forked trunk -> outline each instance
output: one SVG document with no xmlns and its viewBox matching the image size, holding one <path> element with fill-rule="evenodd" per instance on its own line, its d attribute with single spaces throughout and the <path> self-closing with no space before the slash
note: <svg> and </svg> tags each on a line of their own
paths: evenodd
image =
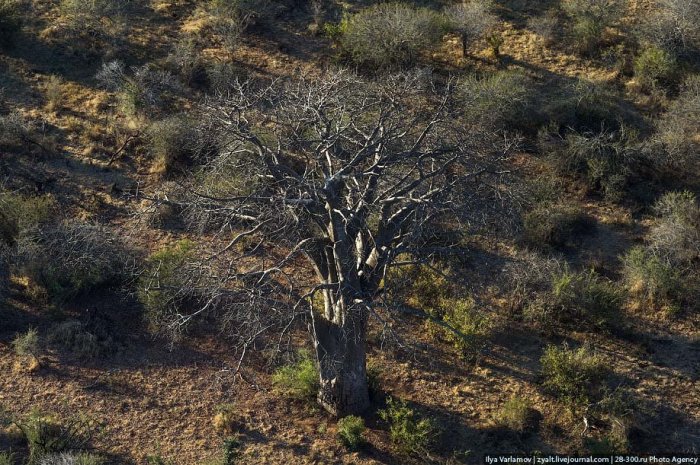
<svg viewBox="0 0 700 465">
<path fill-rule="evenodd" d="M 320 386 L 318 397 L 319 403 L 331 414 L 341 417 L 347 415 L 359 415 L 369 407 L 369 397 L 366 370 L 365 323 L 363 316 L 357 314 L 355 319 L 348 315 L 343 324 L 332 322 L 318 314 L 314 319 L 314 327 L 316 350 L 319 362 Z"/>
</svg>

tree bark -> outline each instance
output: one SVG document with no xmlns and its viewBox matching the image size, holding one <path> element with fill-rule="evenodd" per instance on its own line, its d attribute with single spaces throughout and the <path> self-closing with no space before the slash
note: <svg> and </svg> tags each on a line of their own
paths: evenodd
<svg viewBox="0 0 700 465">
<path fill-rule="evenodd" d="M 359 415 L 369 407 L 369 397 L 366 370 L 366 353 L 365 334 L 366 318 L 363 311 L 347 313 L 344 323 L 340 324 L 328 320 L 319 314 L 315 314 L 313 324 L 316 351 L 319 362 L 320 386 L 318 397 L 318 401 L 327 411 L 336 416 Z"/>
</svg>

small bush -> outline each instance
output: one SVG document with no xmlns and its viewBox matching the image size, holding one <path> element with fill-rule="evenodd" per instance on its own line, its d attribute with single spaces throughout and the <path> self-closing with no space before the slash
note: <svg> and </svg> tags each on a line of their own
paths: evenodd
<svg viewBox="0 0 700 465">
<path fill-rule="evenodd" d="M 61 0 L 60 5 L 60 10 L 63 16 L 69 21 L 72 26 L 80 26 L 84 27 L 87 25 L 93 27 L 99 27 L 103 20 L 115 21 L 118 18 L 127 13 L 132 4 L 132 0 Z"/>
<path fill-rule="evenodd" d="M 535 92 L 534 85 L 531 79 L 523 73 L 510 71 L 500 71 L 483 77 L 471 76 L 460 82 L 459 90 L 468 122 L 490 131 L 497 129 L 510 129 L 535 130 L 533 123 L 537 125 L 537 119 L 533 120 L 533 115 L 535 104 Z"/>
<path fill-rule="evenodd" d="M 57 346 L 71 353 L 80 358 L 87 359 L 93 359 L 98 357 L 108 349 L 109 345 L 99 340 L 97 336 L 87 330 L 84 324 L 75 320 L 69 320 L 54 326 L 48 331 L 47 338 L 47 342 Z"/>
<path fill-rule="evenodd" d="M 419 418 L 415 411 L 409 407 L 405 401 L 401 400 L 395 400 L 390 397 L 387 400 L 387 408 L 379 411 L 379 415 L 381 419 L 388 423 L 391 440 L 395 443 L 402 452 L 409 454 L 423 454 L 429 450 L 434 440 L 437 433 L 437 428 L 432 420 L 424 418 Z"/>
<path fill-rule="evenodd" d="M 39 335 L 37 329 L 31 328 L 26 333 L 16 336 L 12 343 L 14 350 L 17 355 L 24 356 L 38 357 L 41 353 L 41 349 Z"/>
<path fill-rule="evenodd" d="M 525 313 L 526 317 L 547 326 L 556 323 L 571 325 L 586 323 L 599 328 L 603 328 L 610 325 L 617 320 L 623 301 L 623 295 L 615 284 L 598 276 L 594 271 L 575 273 L 566 270 L 553 276 L 551 290 L 529 304 Z"/>
<path fill-rule="evenodd" d="M 547 46 L 551 46 L 557 42 L 561 30 L 559 14 L 556 9 L 551 9 L 539 16 L 533 17 L 528 20 L 528 28 L 544 39 L 545 45 Z"/>
<path fill-rule="evenodd" d="M 657 256 L 661 257 L 672 265 L 680 269 L 686 269 L 700 258 L 700 204 L 694 194 L 688 191 L 670 192 L 662 196 L 654 205 L 654 211 L 659 218 L 657 222 L 651 229 L 649 233 L 650 248 Z"/>
<path fill-rule="evenodd" d="M 294 398 L 307 400 L 315 398 L 319 389 L 319 376 L 317 366 L 309 351 L 299 351 L 299 359 L 296 363 L 278 368 L 272 376 L 272 380 L 273 384 L 278 391 L 284 395 Z"/>
<path fill-rule="evenodd" d="M 590 231 L 595 226 L 593 221 L 580 207 L 561 205 L 550 205 L 544 204 L 536 207 L 524 215 L 523 229 L 524 241 L 530 246 L 537 249 L 545 249 L 549 247 L 560 248 L 572 245 L 577 237 Z"/>
<path fill-rule="evenodd" d="M 592 353 L 591 349 L 584 347 L 577 349 L 570 349 L 565 345 L 560 347 L 554 346 L 547 347 L 540 361 L 542 366 L 543 386 L 573 410 L 578 410 L 586 407 L 598 398 L 607 373 L 605 361 L 601 357 Z"/>
<path fill-rule="evenodd" d="M 10 452 L 0 452 L 0 465 L 15 465 L 15 455 Z"/>
<path fill-rule="evenodd" d="M 622 0 L 563 0 L 561 6 L 571 22 L 571 42 L 579 51 L 589 54 L 597 50 L 603 39 L 603 34 L 607 28 L 616 24 L 625 12 L 626 3 Z"/>
<path fill-rule="evenodd" d="M 14 245 L 19 238 L 48 220 L 54 212 L 55 208 L 55 203 L 52 197 L 46 196 L 29 197 L 16 193 L 0 191 L 0 241 L 8 245 Z"/>
<path fill-rule="evenodd" d="M 700 21 L 700 0 L 662 0 L 655 5 L 654 13 L 648 16 L 637 32 L 642 38 L 671 53 L 675 56 L 690 56 L 700 50 L 700 29 L 698 25 Z"/>
<path fill-rule="evenodd" d="M 518 396 L 513 396 L 500 408 L 495 420 L 497 425 L 520 433 L 524 432 L 530 424 L 532 409 L 530 401 L 528 399 Z"/>
<path fill-rule="evenodd" d="M 363 418 L 351 415 L 343 418 L 338 421 L 338 435 L 344 446 L 351 450 L 356 450 L 360 448 L 364 442 L 364 438 L 365 424 Z"/>
<path fill-rule="evenodd" d="M 685 283 L 681 272 L 676 268 L 658 257 L 643 247 L 634 247 L 623 258 L 623 274 L 627 285 L 632 295 L 637 296 L 646 305 L 653 307 L 661 307 L 665 306 L 672 311 L 676 310 L 679 302 L 684 294 Z"/>
<path fill-rule="evenodd" d="M 223 404 L 217 407 L 217 412 L 213 418 L 212 422 L 215 430 L 219 433 L 228 434 L 232 434 L 236 432 L 236 428 L 238 424 L 239 413 L 237 408 L 232 404 Z"/>
<path fill-rule="evenodd" d="M 399 3 L 380 3 L 367 8 L 351 16 L 344 27 L 344 32 L 340 40 L 341 47 L 356 64 L 375 70 L 406 68 L 413 66 L 417 61 L 420 53 L 437 44 L 444 32 L 443 21 L 439 14 L 424 8 L 415 8 L 407 4 Z"/>
<path fill-rule="evenodd" d="M 71 299 L 82 293 L 104 286 L 119 284 L 125 280 L 129 273 L 128 268 L 132 263 L 133 256 L 118 236 L 105 226 L 73 222 L 48 226 L 34 230 L 21 238 L 17 245 L 17 261 L 22 272 L 44 288 L 51 299 L 57 302 L 63 302 Z"/>
<path fill-rule="evenodd" d="M 120 105 L 123 112 L 129 115 L 136 115 L 142 112 L 149 112 L 164 106 L 173 93 L 180 89 L 173 75 L 167 71 L 158 68 L 151 64 L 131 68 L 131 70 L 127 70 L 121 61 L 112 61 L 103 65 L 96 77 L 101 86 L 108 90 L 117 92 Z"/>
<path fill-rule="evenodd" d="M 206 64 L 197 47 L 196 39 L 188 38 L 178 42 L 174 45 L 173 49 L 166 59 L 166 65 L 168 70 L 174 75 L 179 75 L 183 85 L 198 89 L 203 89 L 207 87 L 209 83 L 207 72 Z"/>
<path fill-rule="evenodd" d="M 461 356 L 468 360 L 472 360 L 476 358 L 483 347 L 485 337 L 486 319 L 479 311 L 472 300 L 468 299 L 462 299 L 443 304 L 445 308 L 445 311 L 443 320 L 460 334 L 444 329 L 445 338 L 452 343 L 460 352 Z"/>
<path fill-rule="evenodd" d="M 46 82 L 44 91 L 48 109 L 50 111 L 54 111 L 58 110 L 62 107 L 63 103 L 63 98 L 62 81 L 60 77 L 53 75 Z"/>
<path fill-rule="evenodd" d="M 634 60 L 634 73 L 639 83 L 644 87 L 648 89 L 653 89 L 658 86 L 669 85 L 674 82 L 677 71 L 677 66 L 675 57 L 667 51 L 661 48 L 654 46 L 650 46 L 643 49 L 639 56 Z"/>
<path fill-rule="evenodd" d="M 0 114 L 0 147 L 17 149 L 29 142 L 32 131 L 32 125 L 18 112 L 12 112 L 8 114 Z"/>
<path fill-rule="evenodd" d="M 9 46 L 13 44 L 16 35 L 19 31 L 21 27 L 21 23 L 20 4 L 18 0 L 0 0 L 0 48 Z"/>
<path fill-rule="evenodd" d="M 234 437 L 227 437 L 223 443 L 223 455 L 222 459 L 223 465 L 235 465 L 241 455 L 240 451 L 241 447 L 241 443 L 239 439 Z"/>
<path fill-rule="evenodd" d="M 104 458 L 100 457 L 100 456 L 88 453 L 60 453 L 62 454 L 57 454 L 45 456 L 39 461 L 39 465 L 103 465 L 105 462 Z"/>
<path fill-rule="evenodd" d="M 186 302 L 191 301 L 194 297 L 189 286 L 187 286 L 187 278 L 184 271 L 189 261 L 193 258 L 195 244 L 188 240 L 182 240 L 172 246 L 166 247 L 151 255 L 147 262 L 146 269 L 139 280 L 138 287 L 138 296 L 145 309 L 145 316 L 152 329 L 159 330 L 169 325 L 177 316 L 179 308 Z"/>
<path fill-rule="evenodd" d="M 193 127 L 193 122 L 182 116 L 173 116 L 163 120 L 155 122 L 148 129 L 147 136 L 150 152 L 154 159 L 153 171 L 166 174 L 191 163 L 196 147 L 196 133 Z"/>
<path fill-rule="evenodd" d="M 24 434 L 28 444 L 30 464 L 40 464 L 45 457 L 65 452 L 84 449 L 100 427 L 93 421 L 84 417 L 76 417 L 60 423 L 56 418 L 34 412 L 26 419 L 17 424 Z"/>
<path fill-rule="evenodd" d="M 677 98 L 671 105 L 667 113 L 660 119 L 658 127 L 658 138 L 667 156 L 660 160 L 660 164 L 668 169 L 675 176 L 682 174 L 694 175 L 700 165 L 700 137 L 697 133 L 697 129 L 700 125 L 700 75 L 695 75 L 690 77 L 685 81 Z"/>
<path fill-rule="evenodd" d="M 642 165 L 642 154 L 638 144 L 636 132 L 624 129 L 611 132 L 604 130 L 598 133 L 589 133 L 569 132 L 564 139 L 557 136 L 545 135 L 540 137 L 540 146 L 556 171 L 563 175 L 573 175 L 585 181 L 591 191 L 601 194 L 607 199 L 613 201 L 620 201 L 625 194 L 630 180 L 639 170 Z"/>
<path fill-rule="evenodd" d="M 497 18 L 490 11 L 490 5 L 480 0 L 473 0 L 467 3 L 461 3 L 448 6 L 444 11 L 450 30 L 459 35 L 462 43 L 462 48 L 463 56 L 466 57 L 468 53 L 468 46 L 474 40 L 482 36 L 496 24 Z"/>
</svg>

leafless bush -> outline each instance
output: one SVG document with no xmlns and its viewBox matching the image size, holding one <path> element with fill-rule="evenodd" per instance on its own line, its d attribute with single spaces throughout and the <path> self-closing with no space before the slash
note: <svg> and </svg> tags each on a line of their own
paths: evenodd
<svg viewBox="0 0 700 465">
<path fill-rule="evenodd" d="M 18 112 L 12 112 L 5 115 L 0 114 L 0 146 L 12 147 L 20 145 L 27 142 L 32 131 L 31 124 Z"/>
<path fill-rule="evenodd" d="M 40 460 L 38 465 L 102 465 L 106 462 L 104 459 L 98 456 L 86 453 L 63 452 L 65 453 L 48 455 L 44 457 Z"/>
<path fill-rule="evenodd" d="M 643 39 L 648 41 L 677 55 L 683 55 L 700 50 L 700 0 L 661 0 L 657 7 L 656 13 L 652 15 L 641 24 L 639 33 Z"/>
<path fill-rule="evenodd" d="M 121 61 L 113 61 L 104 64 L 96 76 L 99 83 L 105 88 L 119 93 L 121 105 L 124 111 L 130 114 L 134 114 L 142 110 L 163 105 L 169 93 L 176 91 L 179 87 L 173 74 L 149 64 L 138 67 L 133 67 L 128 71 Z"/>
<path fill-rule="evenodd" d="M 117 285 L 129 276 L 129 267 L 133 266 L 134 256 L 115 232 L 104 226 L 93 224 L 67 222 L 50 226 L 46 226 L 28 231 L 18 239 L 15 263 L 21 270 L 44 288 L 52 299 L 59 301 L 65 301 L 83 292 L 107 285 Z"/>
<path fill-rule="evenodd" d="M 357 64 L 368 66 L 373 70 L 407 68 L 415 64 L 421 52 L 435 45 L 440 39 L 443 33 L 443 21 L 439 14 L 424 8 L 415 8 L 409 5 L 400 3 L 381 3 L 365 9 L 350 17 L 345 25 L 341 40 L 342 47 Z"/>
<path fill-rule="evenodd" d="M 497 18 L 490 11 L 491 5 L 483 0 L 472 0 L 467 3 L 460 3 L 451 5 L 444 9 L 444 13 L 446 17 L 450 28 L 460 36 L 462 43 L 462 48 L 463 56 L 466 57 L 468 52 L 468 47 L 470 42 L 482 36 L 497 23 Z"/>
<path fill-rule="evenodd" d="M 196 40 L 192 38 L 187 38 L 176 43 L 171 52 L 166 59 L 166 66 L 171 73 L 180 77 L 184 85 L 196 88 L 205 88 L 208 83 L 206 65 L 197 47 Z"/>
<path fill-rule="evenodd" d="M 700 75 L 696 75 L 687 79 L 675 101 L 671 105 L 668 111 L 659 121 L 657 138 L 662 147 L 660 164 L 677 172 L 681 170 L 686 173 L 694 173 L 700 163 L 700 134 L 697 130 L 700 126 Z M 654 154 L 659 158 L 659 153 Z"/>
</svg>

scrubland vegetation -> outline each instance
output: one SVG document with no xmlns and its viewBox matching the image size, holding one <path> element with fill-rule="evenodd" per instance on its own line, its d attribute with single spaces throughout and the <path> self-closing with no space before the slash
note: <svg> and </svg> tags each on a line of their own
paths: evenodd
<svg viewBox="0 0 700 465">
<path fill-rule="evenodd" d="M 487 0 L 408 2 L 336 2 L 332 0 L 0 0 L 0 370 L 0 465 L 343 463 L 348 464 L 480 464 L 485 453 L 698 453 L 700 445 L 700 0 Z"/>
</svg>

